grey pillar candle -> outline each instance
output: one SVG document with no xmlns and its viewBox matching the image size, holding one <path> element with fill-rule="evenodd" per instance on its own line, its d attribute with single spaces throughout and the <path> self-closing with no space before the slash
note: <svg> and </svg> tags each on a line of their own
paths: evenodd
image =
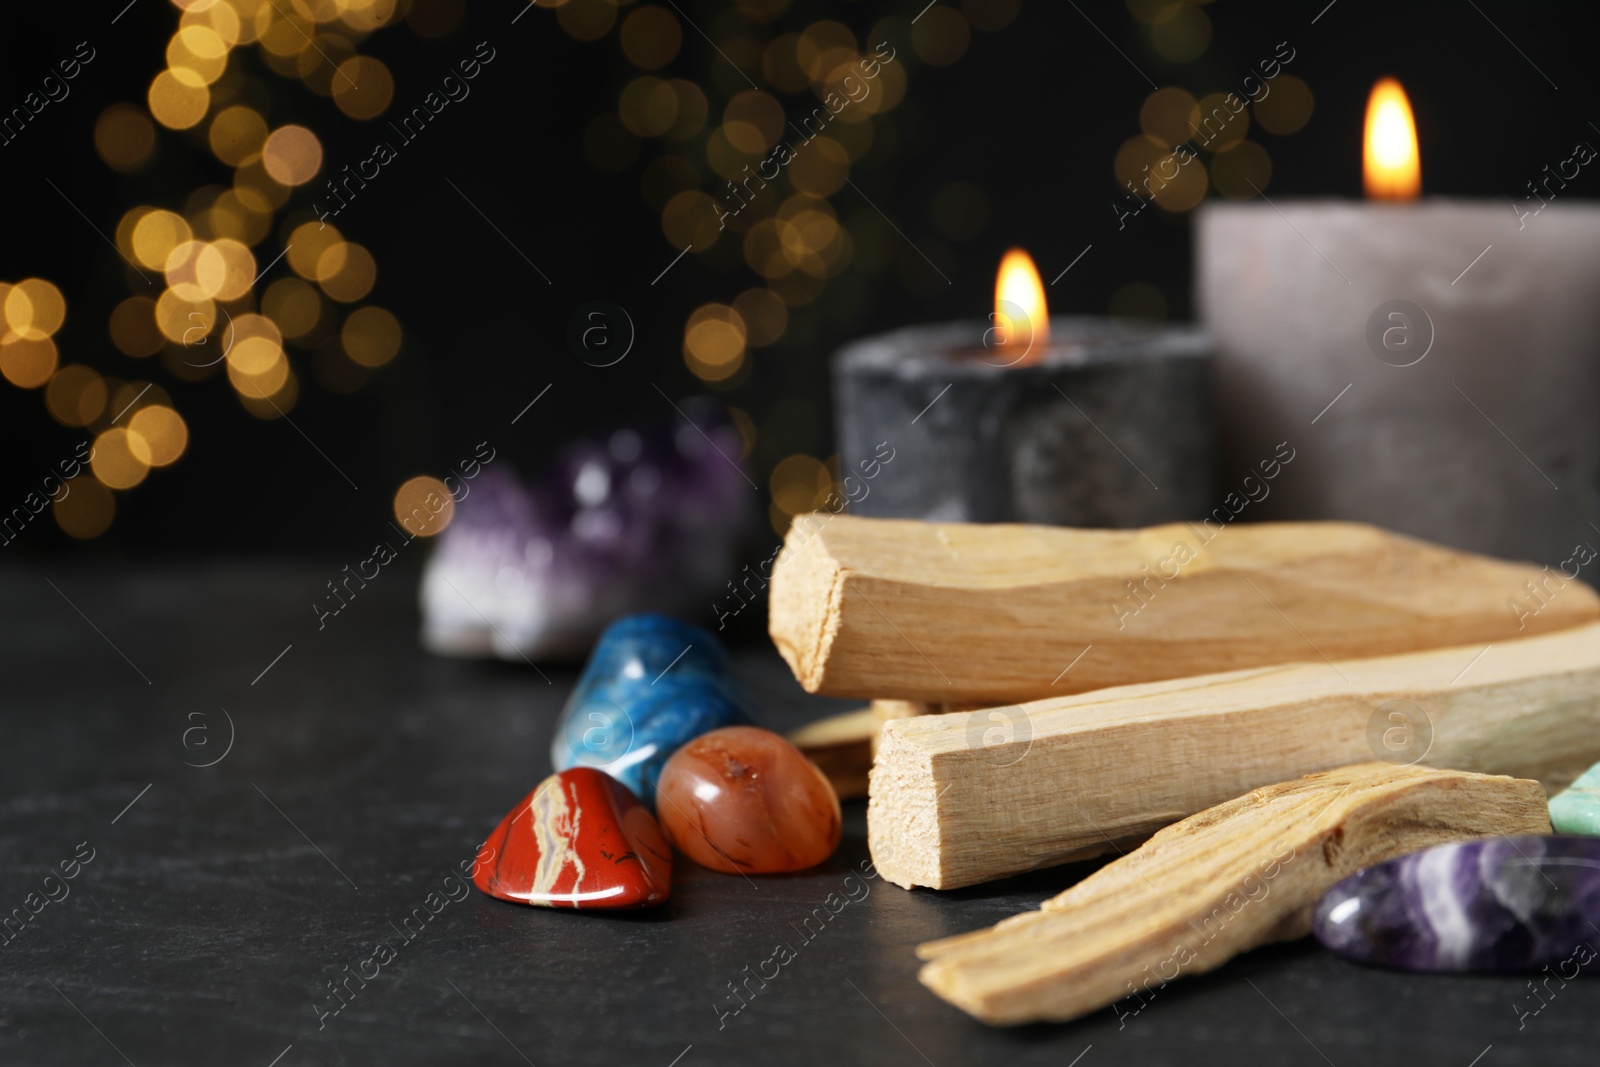
<svg viewBox="0 0 1600 1067">
<path fill-rule="evenodd" d="M 1004 353 L 983 348 L 986 324 L 978 321 L 909 328 L 852 343 L 835 354 L 834 366 L 835 416 L 843 472 L 847 475 L 872 461 L 882 441 L 894 449 L 894 459 L 850 510 L 858 515 L 939 521 L 1020 522 L 1097 527 L 1132 527 L 1201 517 L 1214 505 L 1208 336 L 1195 327 L 1150 327 L 1142 337 L 1110 319 L 1053 318 L 1049 344 L 1035 363 L 1008 366 Z"/>
<path fill-rule="evenodd" d="M 1509 203 L 1425 200 L 1411 204 L 1338 202 L 1208 203 L 1199 212 L 1196 247 L 1198 307 L 1218 340 L 1217 389 L 1225 473 L 1245 470 L 1287 439 L 1299 456 L 1257 512 L 1258 518 L 1360 520 L 1469 550 L 1559 566 L 1572 578 L 1600 540 L 1600 206 L 1558 201 L 1520 217 Z"/>
</svg>

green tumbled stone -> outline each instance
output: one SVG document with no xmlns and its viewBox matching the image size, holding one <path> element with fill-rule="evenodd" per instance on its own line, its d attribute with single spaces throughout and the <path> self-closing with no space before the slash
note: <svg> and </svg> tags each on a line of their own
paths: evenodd
<svg viewBox="0 0 1600 1067">
<path fill-rule="evenodd" d="M 1596 764 L 1583 774 L 1566 790 L 1549 801 L 1549 808 L 1551 821 L 1556 833 L 1595 836 L 1600 836 L 1600 764 Z"/>
</svg>

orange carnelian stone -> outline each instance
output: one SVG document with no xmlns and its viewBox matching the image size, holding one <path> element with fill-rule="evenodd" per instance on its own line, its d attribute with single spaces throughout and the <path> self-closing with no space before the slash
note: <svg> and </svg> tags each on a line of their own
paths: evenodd
<svg viewBox="0 0 1600 1067">
<path fill-rule="evenodd" d="M 703 866 L 730 873 L 775 873 L 809 868 L 825 860 L 837 848 L 841 833 L 840 805 L 834 790 L 822 772 L 786 739 L 769 731 L 749 726 L 731 726 L 708 732 L 680 747 L 662 769 L 657 791 L 657 814 L 668 837 L 678 849 Z"/>
</svg>

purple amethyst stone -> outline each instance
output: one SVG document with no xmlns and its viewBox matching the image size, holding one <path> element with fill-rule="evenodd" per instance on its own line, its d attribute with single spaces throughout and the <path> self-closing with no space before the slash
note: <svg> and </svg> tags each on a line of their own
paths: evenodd
<svg viewBox="0 0 1600 1067">
<path fill-rule="evenodd" d="M 439 654 L 498 657 L 514 661 L 583 656 L 606 624 L 619 616 L 642 612 L 688 614 L 700 610 L 725 587 L 753 513 L 751 485 L 739 463 L 743 444 L 736 428 L 714 403 L 690 397 L 678 404 L 682 418 L 672 423 L 620 429 L 603 438 L 574 441 L 535 479 L 524 483 L 500 461 L 464 493 L 425 568 L 421 588 L 424 646 Z"/>
<path fill-rule="evenodd" d="M 1600 942 L 1600 838 L 1572 836 L 1523 836 L 1494 838 L 1443 845 L 1375 865 L 1339 882 L 1323 896 L 1313 913 L 1313 932 L 1323 945 L 1355 961 L 1418 971 L 1449 972 L 1507 972 L 1534 969 L 1572 956 L 1579 947 Z"/>
</svg>

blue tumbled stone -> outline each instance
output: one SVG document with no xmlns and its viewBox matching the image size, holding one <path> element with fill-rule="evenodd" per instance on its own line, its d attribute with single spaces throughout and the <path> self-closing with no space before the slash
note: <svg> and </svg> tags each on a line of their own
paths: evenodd
<svg viewBox="0 0 1600 1067">
<path fill-rule="evenodd" d="M 552 743 L 551 760 L 557 772 L 576 766 L 596 767 L 621 781 L 653 811 L 656 783 L 662 767 L 675 750 L 699 735 L 724 726 L 748 723 L 741 696 L 728 674 L 728 657 L 715 637 L 699 627 L 661 615 L 645 614 L 624 617 L 610 624 L 601 635 L 564 710 Z"/>
<path fill-rule="evenodd" d="M 1506 972 L 1532 969 L 1561 960 L 1592 960 L 1600 935 L 1600 839 L 1571 836 L 1505 836 L 1438 846 L 1369 867 L 1338 883 L 1321 898 L 1313 913 L 1313 931 L 1320 942 L 1337 953 L 1361 962 L 1419 971 L 1456 972 Z"/>
</svg>

